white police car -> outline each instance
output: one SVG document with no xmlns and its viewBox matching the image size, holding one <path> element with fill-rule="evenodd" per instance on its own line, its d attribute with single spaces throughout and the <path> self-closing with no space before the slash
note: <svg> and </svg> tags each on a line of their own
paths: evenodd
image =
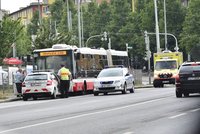
<svg viewBox="0 0 200 134">
<path fill-rule="evenodd" d="M 29 97 L 30 98 L 33 98 L 35 100 L 39 97 L 47 97 L 49 96 L 53 98 L 56 98 L 57 95 L 60 95 L 59 86 L 60 81 L 56 74 L 55 74 L 52 72 L 36 72 L 32 73 L 29 73 L 25 78 L 24 82 L 22 84 L 22 96 L 24 101 L 27 101 Z"/>
<path fill-rule="evenodd" d="M 104 93 L 104 95 L 105 95 L 110 92 L 116 92 L 120 91 L 123 93 L 121 94 L 126 94 L 128 89 L 131 92 L 129 93 L 134 93 L 134 79 L 133 75 L 129 73 L 128 68 L 120 67 L 116 67 L 114 68 L 107 68 L 102 70 L 97 77 L 97 78 L 94 83 L 94 96 L 96 96 L 100 93 Z"/>
</svg>

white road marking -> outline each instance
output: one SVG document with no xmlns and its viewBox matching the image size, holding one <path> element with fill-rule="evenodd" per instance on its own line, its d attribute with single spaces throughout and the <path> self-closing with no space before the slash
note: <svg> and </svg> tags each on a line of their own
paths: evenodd
<svg viewBox="0 0 200 134">
<path fill-rule="evenodd" d="M 109 112 L 110 112 L 114 111 L 128 108 L 132 107 L 146 104 L 155 102 L 160 101 L 165 99 L 167 98 L 159 98 L 161 99 L 156 99 L 148 101 L 136 103 L 136 104 L 129 105 L 115 108 L 110 109 L 106 110 L 99 111 L 85 114 L 82 114 L 74 116 L 61 119 L 54 120 L 45 122 L 38 123 L 34 124 L 21 127 L 10 129 L 2 131 L 0 131 L 0 134 L 6 133 L 8 132 L 12 132 L 17 130 L 21 130 L 24 129 L 38 126 L 45 125 L 58 122 L 69 120 L 78 118 L 83 117 L 89 116 L 93 115 L 98 114 Z"/>
<path fill-rule="evenodd" d="M 173 119 L 187 114 L 188 113 L 183 113 L 173 116 L 172 116 L 168 118 Z"/>
<path fill-rule="evenodd" d="M 191 110 L 191 112 L 195 112 L 200 110 L 200 108 L 195 109 Z"/>
<path fill-rule="evenodd" d="M 125 134 L 135 134 L 132 132 L 124 132 L 126 133 L 122 133 Z"/>
</svg>

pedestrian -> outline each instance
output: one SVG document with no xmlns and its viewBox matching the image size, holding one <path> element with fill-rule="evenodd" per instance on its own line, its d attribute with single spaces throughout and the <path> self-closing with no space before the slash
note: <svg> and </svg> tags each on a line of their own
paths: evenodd
<svg viewBox="0 0 200 134">
<path fill-rule="evenodd" d="M 67 98 L 69 93 L 67 92 L 69 92 L 70 80 L 71 73 L 68 68 L 66 68 L 64 64 L 61 64 L 61 68 L 58 72 L 58 76 L 60 77 L 60 86 L 61 96 L 62 98 L 66 97 Z"/>
<path fill-rule="evenodd" d="M 24 74 L 23 76 L 22 70 L 23 69 L 19 68 L 16 73 L 15 76 L 15 83 L 18 94 L 21 94 L 22 92 L 22 83 L 24 79 Z"/>
</svg>

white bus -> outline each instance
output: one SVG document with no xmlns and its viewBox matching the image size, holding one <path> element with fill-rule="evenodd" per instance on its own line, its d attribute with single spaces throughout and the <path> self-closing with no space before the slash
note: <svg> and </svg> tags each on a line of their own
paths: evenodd
<svg viewBox="0 0 200 134">
<path fill-rule="evenodd" d="M 83 48 L 77 48 L 76 46 L 72 46 L 64 44 L 57 44 L 52 46 L 52 48 L 41 49 L 37 49 L 33 51 L 35 64 L 35 68 L 38 70 L 48 70 L 57 73 L 60 68 L 60 64 L 65 64 L 65 65 L 72 73 L 73 80 L 72 81 L 71 86 L 69 91 L 73 92 L 84 91 L 93 91 L 94 84 L 93 83 L 94 77 L 98 75 L 98 74 L 105 66 L 116 65 L 122 65 L 126 67 L 128 66 L 128 55 L 126 51 L 119 51 L 108 49 L 110 50 L 106 50 L 102 48 L 101 49 Z"/>
</svg>

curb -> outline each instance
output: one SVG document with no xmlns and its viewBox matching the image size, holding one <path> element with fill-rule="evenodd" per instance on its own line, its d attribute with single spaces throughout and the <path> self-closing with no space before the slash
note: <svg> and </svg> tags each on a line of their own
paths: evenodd
<svg viewBox="0 0 200 134">
<path fill-rule="evenodd" d="M 4 99 L 0 100 L 0 103 L 9 102 L 20 100 L 22 99 L 19 97 L 15 97 L 17 98 L 10 98 L 6 99 L 2 100 Z"/>
<path fill-rule="evenodd" d="M 11 98 L 5 99 L 0 100 L 0 103 L 9 102 L 21 100 L 23 99 L 21 97 L 17 97 L 13 96 L 15 97 L 12 96 Z M 152 85 L 139 85 L 134 87 L 135 89 L 146 88 L 151 88 L 154 86 Z"/>
</svg>

